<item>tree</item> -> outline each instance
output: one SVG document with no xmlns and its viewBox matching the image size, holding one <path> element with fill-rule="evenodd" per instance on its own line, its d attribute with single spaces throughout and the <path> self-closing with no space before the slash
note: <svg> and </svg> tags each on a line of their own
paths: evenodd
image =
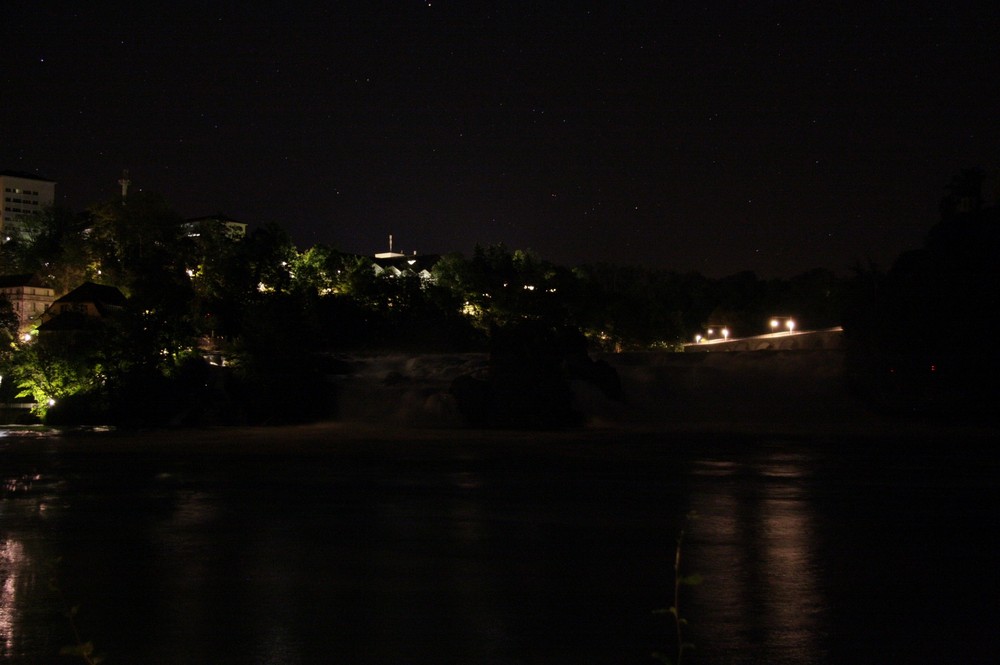
<svg viewBox="0 0 1000 665">
<path fill-rule="evenodd" d="M 14 381 L 20 390 L 17 397 L 30 397 L 36 402 L 35 413 L 43 418 L 51 406 L 68 397 L 92 391 L 100 387 L 103 381 L 103 369 L 91 355 L 69 352 L 64 345 L 50 343 L 43 339 L 19 347 L 14 356 L 11 370 Z"/>
<path fill-rule="evenodd" d="M 347 289 L 346 283 L 347 273 L 356 262 L 336 250 L 320 243 L 296 255 L 292 263 L 292 280 L 294 288 L 303 289 L 322 295 L 345 293 Z"/>
<path fill-rule="evenodd" d="M 231 346 L 233 371 L 236 379 L 236 389 L 250 422 L 292 422 L 317 418 L 327 413 L 327 394 L 316 355 L 321 337 L 315 310 L 310 301 L 315 295 L 299 293 L 266 293 L 249 306 L 243 329 Z"/>
<path fill-rule="evenodd" d="M 564 323 L 572 317 L 572 309 L 567 298 L 577 291 L 572 286 L 577 280 L 572 272 L 540 259 L 530 251 L 524 250 L 509 251 L 502 243 L 486 247 L 476 246 L 471 260 L 465 261 L 454 255 L 443 260 L 443 265 L 434 268 L 443 288 L 450 288 L 463 303 L 465 310 L 482 330 L 486 330 L 493 326 L 527 318 L 542 319 Z"/>
<path fill-rule="evenodd" d="M 0 297 L 0 347 L 8 348 L 11 342 L 16 340 L 19 326 L 19 319 L 10 302 L 5 297 Z"/>
<path fill-rule="evenodd" d="M 17 340 L 19 320 L 11 304 L 7 299 L 0 297 L 0 400 L 9 401 L 11 383 L 4 384 L 2 376 L 10 374 L 9 370 Z"/>
<path fill-rule="evenodd" d="M 688 327 L 685 317 L 695 313 L 696 326 L 700 326 L 708 312 L 702 307 L 695 307 L 689 292 L 681 287 L 685 282 L 681 276 L 665 271 L 659 271 L 637 266 L 619 266 L 607 264 L 598 264 L 581 267 L 578 271 L 587 282 L 590 293 L 586 318 L 589 337 L 604 348 L 639 349 L 654 347 L 671 348 L 681 343 L 687 335 Z"/>
<path fill-rule="evenodd" d="M 117 286 L 129 293 L 134 282 L 142 276 L 148 276 L 151 271 L 183 269 L 181 257 L 182 219 L 160 195 L 140 192 L 130 197 L 127 204 L 117 200 L 94 206 L 88 210 L 89 226 L 83 231 L 87 242 L 92 248 L 98 281 Z"/>
<path fill-rule="evenodd" d="M 66 293 L 85 281 L 92 280 L 98 277 L 92 245 L 86 238 L 87 218 L 76 214 L 66 208 L 52 207 L 28 220 L 23 236 L 3 245 L 2 252 L 4 269 L 8 274 L 27 273 L 38 275 L 60 295 Z"/>
<path fill-rule="evenodd" d="M 237 254 L 247 278 L 245 289 L 262 293 L 287 293 L 291 290 L 293 265 L 298 257 L 297 251 L 288 233 L 278 225 L 272 223 L 255 229 L 242 240 L 237 247 Z"/>
<path fill-rule="evenodd" d="M 953 415 L 992 412 L 1000 395 L 995 378 L 1000 368 L 1000 355 L 988 344 L 976 344 L 977 334 L 986 335 L 1000 325 L 1000 304 L 995 286 L 1000 282 L 1000 207 L 988 205 L 981 199 L 982 173 L 967 171 L 952 181 L 942 203 L 942 220 L 929 231 L 924 247 L 901 254 L 886 274 L 870 283 L 851 304 L 850 316 L 845 323 L 849 365 L 854 386 L 873 400 L 891 408 Z"/>
<path fill-rule="evenodd" d="M 983 187 L 987 178 L 984 170 L 977 168 L 963 170 L 952 178 L 946 188 L 946 195 L 941 199 L 940 208 L 942 221 L 949 222 L 963 216 L 975 215 L 984 208 Z"/>
</svg>

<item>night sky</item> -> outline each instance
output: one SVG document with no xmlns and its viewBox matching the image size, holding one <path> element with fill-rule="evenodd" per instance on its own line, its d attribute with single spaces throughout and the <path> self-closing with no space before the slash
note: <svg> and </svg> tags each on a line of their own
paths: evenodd
<svg viewBox="0 0 1000 665">
<path fill-rule="evenodd" d="M 886 267 L 900 251 L 920 246 L 950 178 L 965 167 L 997 168 L 1000 151 L 1000 12 L 994 3 L 548 2 L 409 1 L 313 3 L 133 3 L 29 2 L 4 4 L 0 19 L 0 169 L 34 172 L 57 181 L 58 202 L 77 210 L 116 195 L 122 169 L 129 169 L 133 188 L 161 193 L 184 216 L 222 213 L 254 225 L 277 221 L 304 247 L 321 242 L 351 253 L 384 252 L 390 232 L 401 252 L 470 254 L 476 243 L 529 249 L 564 266 L 605 260 L 720 276 L 751 269 L 763 277 L 790 276 L 818 266 L 846 274 L 856 259 Z"/>
</svg>

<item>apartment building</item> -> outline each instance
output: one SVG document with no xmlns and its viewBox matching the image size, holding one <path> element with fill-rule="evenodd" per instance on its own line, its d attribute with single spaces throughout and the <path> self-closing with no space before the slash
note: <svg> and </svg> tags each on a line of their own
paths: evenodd
<svg viewBox="0 0 1000 665">
<path fill-rule="evenodd" d="M 0 243 L 15 239 L 24 232 L 24 223 L 32 216 L 43 211 L 55 203 L 55 182 L 32 174 L 12 171 L 0 171 L 0 188 L 3 198 L 0 208 Z"/>
</svg>

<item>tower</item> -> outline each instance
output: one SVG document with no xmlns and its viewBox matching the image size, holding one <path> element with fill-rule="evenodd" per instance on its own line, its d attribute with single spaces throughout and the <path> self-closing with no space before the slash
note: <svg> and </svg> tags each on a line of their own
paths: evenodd
<svg viewBox="0 0 1000 665">
<path fill-rule="evenodd" d="M 122 176 L 118 181 L 118 183 L 121 187 L 121 195 L 122 203 L 125 204 L 127 197 L 127 191 L 130 184 L 129 173 L 127 169 L 123 169 Z"/>
</svg>

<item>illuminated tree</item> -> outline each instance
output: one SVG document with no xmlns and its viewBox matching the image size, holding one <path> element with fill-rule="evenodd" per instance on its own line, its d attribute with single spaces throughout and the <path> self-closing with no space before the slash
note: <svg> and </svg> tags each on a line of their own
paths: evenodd
<svg viewBox="0 0 1000 665">
<path fill-rule="evenodd" d="M 349 281 L 348 274 L 358 263 L 353 257 L 349 257 L 325 245 L 320 244 L 298 253 L 292 262 L 292 280 L 294 288 L 304 289 L 320 295 L 343 294 L 349 292 Z"/>
<path fill-rule="evenodd" d="M 541 319 L 561 324 L 571 318 L 568 297 L 575 292 L 575 277 L 571 272 L 540 259 L 531 252 L 523 250 L 509 251 L 502 243 L 485 247 L 477 245 L 471 259 L 467 261 L 456 255 L 445 257 L 433 270 L 439 286 L 451 291 L 456 301 L 461 301 L 464 310 L 483 330 L 495 325 L 528 318 Z"/>
<path fill-rule="evenodd" d="M 198 334 L 233 339 L 242 331 L 248 309 L 271 293 L 288 293 L 294 287 L 293 276 L 299 255 L 286 232 L 274 224 L 254 230 L 242 239 L 233 239 L 221 224 L 206 224 L 183 242 L 186 247 L 184 269 L 194 294 L 190 305 L 194 328 Z"/>
<path fill-rule="evenodd" d="M 103 384 L 103 368 L 95 362 L 92 356 L 68 350 L 64 345 L 47 343 L 44 339 L 30 344 L 21 346 L 14 356 L 11 371 L 13 380 L 20 390 L 17 397 L 30 397 L 36 402 L 35 413 L 43 418 L 51 406 L 69 397 L 97 389 Z"/>
</svg>

